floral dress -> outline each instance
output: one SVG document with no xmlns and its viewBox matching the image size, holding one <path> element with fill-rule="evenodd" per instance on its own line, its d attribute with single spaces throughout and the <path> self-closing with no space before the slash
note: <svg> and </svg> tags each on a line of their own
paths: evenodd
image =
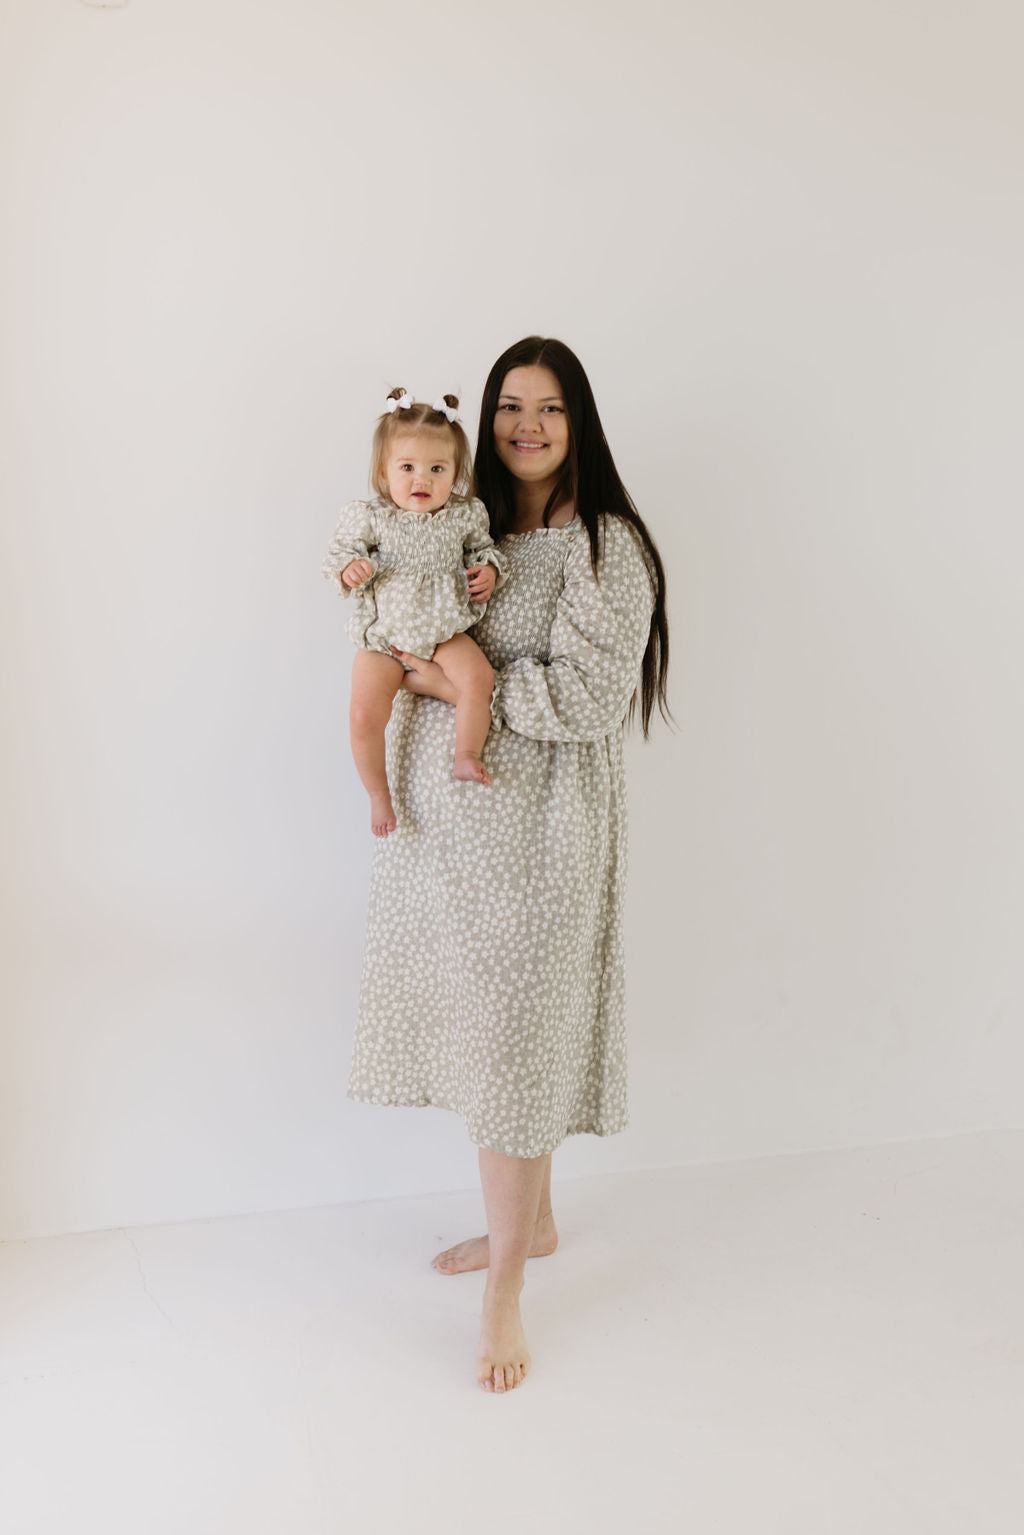
<svg viewBox="0 0 1024 1535">
<path fill-rule="evenodd" d="M 493 785 L 451 779 L 455 711 L 444 701 L 400 691 L 387 731 L 388 775 L 397 816 L 397 830 L 377 841 L 348 1095 L 377 1105 L 438 1106 L 461 1114 L 472 1142 L 523 1158 L 549 1153 L 569 1134 L 616 1134 L 628 1123 L 622 921 L 627 845 L 623 750 L 624 718 L 639 680 L 653 606 L 653 588 L 642 546 L 626 522 L 603 517 L 603 553 L 595 580 L 583 522 L 507 536 L 499 545 L 508 576 L 473 635 L 496 670 L 492 728 L 482 754 Z"/>
<path fill-rule="evenodd" d="M 434 513 L 401 509 L 386 497 L 352 501 L 343 507 L 322 568 L 324 575 L 338 586 L 342 596 L 354 598 L 346 632 L 357 646 L 389 654 L 392 647 L 429 660 L 437 645 L 478 623 L 487 605 L 469 600 L 466 571 L 471 565 L 490 563 L 497 568 L 496 588 L 503 580 L 503 562 L 491 538 L 487 513 L 482 501 L 453 496 Z M 362 585 L 350 589 L 339 582 L 340 571 L 354 560 L 369 560 L 374 572 Z"/>
</svg>

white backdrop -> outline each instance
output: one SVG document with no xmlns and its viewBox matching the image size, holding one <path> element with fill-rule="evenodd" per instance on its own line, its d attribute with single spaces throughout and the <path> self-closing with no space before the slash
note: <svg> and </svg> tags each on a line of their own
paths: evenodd
<svg viewBox="0 0 1024 1535">
<path fill-rule="evenodd" d="M 1015 4 L 858 3 L 552 0 L 538 11 L 441 1 L 141 0 L 104 12 L 71 0 L 2 0 L 3 387 L 4 1012 L 0 1090 L 1 1234 L 30 1235 L 466 1186 L 476 1182 L 476 1153 L 456 1115 L 351 1104 L 344 1095 L 372 838 L 347 746 L 348 641 L 319 564 L 339 504 L 364 491 L 371 424 L 387 387 L 461 391 L 470 421 L 492 358 L 526 332 L 559 335 L 587 366 L 621 471 L 661 547 L 669 570 L 676 732 L 630 746 L 633 820 L 629 934 L 632 1127 L 617 1138 L 574 1137 L 556 1153 L 555 1175 L 820 1148 L 1020 1123 L 1022 656 L 1019 342 L 1022 330 L 1020 22 Z"/>
</svg>

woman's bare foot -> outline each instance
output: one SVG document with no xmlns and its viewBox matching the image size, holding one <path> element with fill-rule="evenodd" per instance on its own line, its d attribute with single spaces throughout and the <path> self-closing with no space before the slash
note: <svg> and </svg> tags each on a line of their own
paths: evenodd
<svg viewBox="0 0 1024 1535">
<path fill-rule="evenodd" d="M 523 1380 L 531 1365 L 531 1357 L 526 1346 L 519 1305 L 519 1294 L 523 1284 L 511 1288 L 504 1284 L 493 1288 L 489 1280 L 484 1293 L 481 1334 L 478 1362 L 478 1382 L 483 1389 L 500 1394 L 517 1387 Z"/>
<path fill-rule="evenodd" d="M 371 794 L 371 823 L 373 834 L 379 837 L 385 837 L 396 828 L 396 816 L 390 795 L 387 791 L 381 793 Z"/>
<path fill-rule="evenodd" d="M 436 1255 L 431 1264 L 442 1274 L 452 1274 L 487 1268 L 489 1263 L 489 1238 L 485 1235 L 464 1241 Z M 549 1255 L 555 1251 L 558 1243 L 558 1236 L 551 1209 L 538 1218 L 529 1257 Z"/>
<path fill-rule="evenodd" d="M 491 779 L 478 754 L 467 751 L 460 751 L 455 753 L 452 775 L 455 779 L 480 782 L 490 787 Z"/>
</svg>

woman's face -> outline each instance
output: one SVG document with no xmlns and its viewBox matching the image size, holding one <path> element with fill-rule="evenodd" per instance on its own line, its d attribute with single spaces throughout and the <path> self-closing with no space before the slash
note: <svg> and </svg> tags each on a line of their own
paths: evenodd
<svg viewBox="0 0 1024 1535">
<path fill-rule="evenodd" d="M 569 423 L 561 387 L 555 374 L 543 365 L 531 365 L 510 369 L 502 384 L 494 421 L 494 442 L 498 457 L 517 479 L 536 484 L 554 478 L 566 459 L 569 449 Z"/>
</svg>

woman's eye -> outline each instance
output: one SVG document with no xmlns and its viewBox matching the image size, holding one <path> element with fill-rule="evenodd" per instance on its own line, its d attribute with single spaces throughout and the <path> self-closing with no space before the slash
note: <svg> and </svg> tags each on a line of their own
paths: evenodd
<svg viewBox="0 0 1024 1535">
<path fill-rule="evenodd" d="M 545 410 L 551 411 L 557 413 L 564 413 L 563 407 L 559 405 L 549 405 L 544 407 Z"/>
<path fill-rule="evenodd" d="M 503 403 L 498 406 L 499 411 L 513 411 L 517 409 L 516 405 L 512 403 Z"/>
</svg>

